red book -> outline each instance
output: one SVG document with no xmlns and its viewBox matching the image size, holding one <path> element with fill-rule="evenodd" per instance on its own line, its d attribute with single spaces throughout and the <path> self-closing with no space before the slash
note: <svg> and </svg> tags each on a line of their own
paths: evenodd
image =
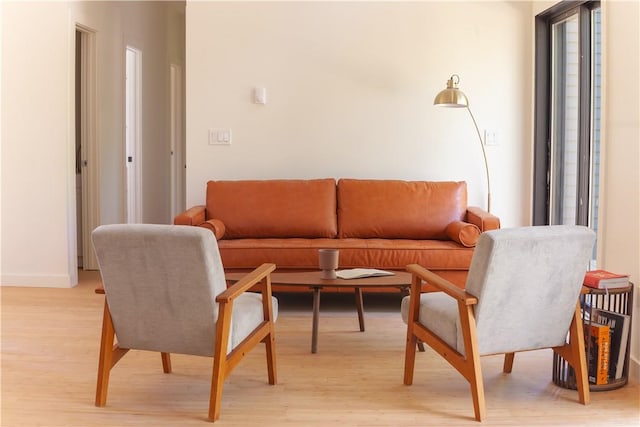
<svg viewBox="0 0 640 427">
<path fill-rule="evenodd" d="M 593 270 L 585 273 L 585 275 L 583 284 L 589 287 L 599 289 L 606 289 L 623 288 L 629 286 L 629 276 L 627 275 L 613 273 L 605 270 Z"/>
</svg>

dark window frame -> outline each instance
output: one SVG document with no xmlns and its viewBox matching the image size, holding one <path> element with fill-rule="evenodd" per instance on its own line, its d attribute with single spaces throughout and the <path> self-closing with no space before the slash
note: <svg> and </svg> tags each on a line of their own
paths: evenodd
<svg viewBox="0 0 640 427">
<path fill-rule="evenodd" d="M 552 25 L 577 13 L 579 17 L 579 52 L 581 57 L 579 68 L 579 128 L 578 132 L 579 150 L 578 168 L 576 224 L 589 226 L 590 197 L 591 143 L 591 61 L 591 43 L 592 39 L 591 28 L 591 11 L 600 7 L 600 1 L 586 1 L 562 1 L 536 16 L 535 21 L 535 71 L 534 80 L 535 88 L 534 111 L 534 154 L 533 201 L 532 224 L 537 225 L 546 225 L 550 223 L 550 213 L 551 189 L 550 185 L 551 123 L 552 41 Z"/>
</svg>

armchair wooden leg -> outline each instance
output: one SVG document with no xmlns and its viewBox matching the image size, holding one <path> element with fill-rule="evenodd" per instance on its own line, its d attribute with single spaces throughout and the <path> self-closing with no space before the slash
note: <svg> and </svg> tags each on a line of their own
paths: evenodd
<svg viewBox="0 0 640 427">
<path fill-rule="evenodd" d="M 266 347 L 267 366 L 268 372 L 268 380 L 270 385 L 275 385 L 277 381 L 276 355 L 275 348 L 275 336 L 273 324 L 271 324 L 270 331 L 264 342 Z"/>
<path fill-rule="evenodd" d="M 481 375 L 479 376 L 475 375 L 470 381 L 470 385 L 472 396 L 474 408 L 475 419 L 478 421 L 482 421 L 486 414 L 484 394 L 483 384 Z"/>
<path fill-rule="evenodd" d="M 99 407 L 105 406 L 107 397 L 110 372 L 113 365 L 113 350 L 115 333 L 107 302 L 105 299 L 104 309 L 99 358 L 95 404 Z"/>
<path fill-rule="evenodd" d="M 101 342 L 97 382 L 95 405 L 100 407 L 106 405 L 107 394 L 109 381 L 110 371 L 129 350 L 126 348 L 121 348 L 115 343 L 115 332 L 110 312 L 106 300 L 105 301 Z"/>
<path fill-rule="evenodd" d="M 590 404 L 590 392 L 588 378 L 582 321 L 579 301 L 576 306 L 573 318 L 569 330 L 569 342 L 561 346 L 552 348 L 560 357 L 565 359 L 575 372 L 576 387 L 579 395 L 579 401 L 585 405 Z"/>
<path fill-rule="evenodd" d="M 469 382 L 473 401 L 475 417 L 476 421 L 482 421 L 486 414 L 486 409 L 480 359 L 477 340 L 475 319 L 472 306 L 466 306 L 459 302 L 459 311 L 464 342 L 465 352 L 465 362 L 466 368 L 461 372 Z"/>
<path fill-rule="evenodd" d="M 227 370 L 227 349 L 229 337 L 232 308 L 232 304 L 220 303 L 217 323 L 216 328 L 216 340 L 214 356 L 208 418 L 212 422 L 217 420 L 220 416 L 222 391 Z"/>
<path fill-rule="evenodd" d="M 414 369 L 415 365 L 416 349 L 418 342 L 417 338 L 413 333 L 413 326 L 410 322 L 408 329 L 405 351 L 404 376 L 404 385 L 411 385 L 413 381 Z"/>
<path fill-rule="evenodd" d="M 172 371 L 170 353 L 161 352 L 161 356 L 164 374 L 165 373 L 171 373 Z"/>
<path fill-rule="evenodd" d="M 506 353 L 505 355 L 503 369 L 503 373 L 511 373 L 513 365 L 515 353 L 511 352 L 513 353 Z"/>
<path fill-rule="evenodd" d="M 208 417 L 210 421 L 216 421 L 220 416 L 222 391 L 225 377 L 224 373 L 225 367 L 224 359 L 221 363 L 215 363 L 219 358 L 214 356 L 214 364 L 211 388 Z"/>
<path fill-rule="evenodd" d="M 276 352 L 275 337 L 275 327 L 273 321 L 274 317 L 272 301 L 271 284 L 270 275 L 263 279 L 262 284 L 263 286 L 261 296 L 262 294 L 263 312 L 264 319 L 267 323 L 268 321 L 269 329 L 268 335 L 262 340 L 265 344 L 266 350 L 268 377 L 269 384 L 274 386 L 277 382 Z"/>
<path fill-rule="evenodd" d="M 405 351 L 404 380 L 404 385 L 411 385 L 413 381 L 416 353 L 416 348 L 422 346 L 421 351 L 424 349 L 423 342 L 416 337 L 414 330 L 419 318 L 421 289 L 422 283 L 422 279 L 415 274 L 412 274 L 412 282 L 411 286 L 407 324 L 407 331 Z"/>
<path fill-rule="evenodd" d="M 582 321 L 579 304 L 577 304 L 573 319 L 570 328 L 569 342 L 572 358 L 570 364 L 574 369 L 576 376 L 576 383 L 580 402 L 585 405 L 590 404 L 590 391 L 588 382 L 588 378 Z"/>
</svg>

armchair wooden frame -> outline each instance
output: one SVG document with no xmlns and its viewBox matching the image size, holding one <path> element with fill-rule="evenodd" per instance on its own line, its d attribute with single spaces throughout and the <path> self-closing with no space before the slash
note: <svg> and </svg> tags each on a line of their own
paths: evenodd
<svg viewBox="0 0 640 427">
<path fill-rule="evenodd" d="M 211 422 L 220 418 L 221 400 L 224 381 L 245 355 L 252 349 L 260 343 L 264 343 L 266 347 L 268 378 L 269 384 L 274 385 L 277 381 L 275 341 L 270 273 L 276 269 L 275 264 L 265 263 L 251 272 L 216 297 L 216 301 L 219 305 L 219 312 L 216 327 L 216 334 L 208 418 Z M 249 334 L 243 341 L 227 354 L 234 299 L 251 288 L 261 291 L 262 297 L 264 321 Z M 115 332 L 106 298 L 105 299 L 96 392 L 95 405 L 100 407 L 106 404 L 109 379 L 111 370 L 117 363 L 130 349 L 120 348 L 115 341 Z M 164 373 L 172 373 L 170 353 L 161 352 L 161 358 Z"/>
<path fill-rule="evenodd" d="M 452 365 L 470 384 L 476 421 L 481 421 L 486 414 L 484 390 L 474 312 L 474 307 L 478 302 L 477 298 L 430 271 L 414 263 L 406 268 L 412 275 L 405 356 L 404 377 L 404 385 L 412 385 L 417 345 L 421 342 L 426 343 Z M 419 322 L 420 300 L 421 287 L 424 280 L 456 300 L 461 323 L 465 354 L 460 353 Z M 590 400 L 585 353 L 583 330 L 579 303 L 577 303 L 569 331 L 569 342 L 562 346 L 552 347 L 554 351 L 564 358 L 575 371 L 578 394 L 580 403 L 587 405 Z M 511 373 L 515 353 L 505 353 L 503 373 Z"/>
</svg>

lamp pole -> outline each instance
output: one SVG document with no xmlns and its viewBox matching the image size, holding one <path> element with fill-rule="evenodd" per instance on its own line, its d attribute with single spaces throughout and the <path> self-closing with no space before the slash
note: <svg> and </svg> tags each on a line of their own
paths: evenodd
<svg viewBox="0 0 640 427">
<path fill-rule="evenodd" d="M 470 115 L 474 125 L 477 134 L 479 139 L 479 141 L 482 151 L 484 161 L 486 177 L 487 185 L 487 211 L 491 213 L 491 199 L 490 180 L 488 164 L 485 147 L 483 143 L 481 134 L 475 118 L 470 108 L 467 105 L 466 108 Z"/>
</svg>

